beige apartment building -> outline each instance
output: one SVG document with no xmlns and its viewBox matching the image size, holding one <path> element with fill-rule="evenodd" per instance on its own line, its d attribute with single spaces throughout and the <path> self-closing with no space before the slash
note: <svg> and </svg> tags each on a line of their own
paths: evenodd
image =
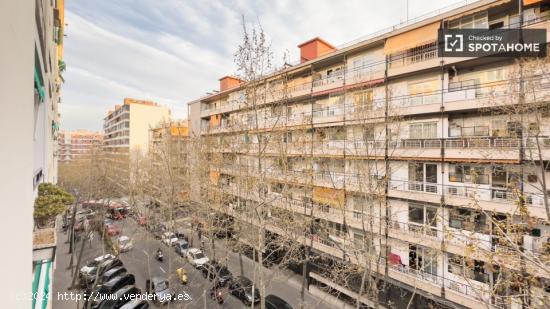
<svg viewBox="0 0 550 309">
<path fill-rule="evenodd" d="M 104 119 L 103 131 L 104 129 L 103 146 L 104 152 L 112 159 L 113 165 L 118 171 L 117 175 L 121 178 L 119 183 L 126 183 L 130 176 L 129 169 L 129 165 L 131 160 L 145 154 L 149 148 L 150 129 L 165 121 L 169 121 L 170 117 L 170 110 L 166 107 L 150 101 L 125 98 L 122 105 L 116 105 L 114 109 L 109 111 Z"/>
<path fill-rule="evenodd" d="M 170 120 L 172 121 L 162 122 L 150 130 L 149 154 L 155 171 L 152 176 L 148 184 L 151 190 L 155 190 L 157 194 L 150 194 L 157 197 L 156 201 L 161 205 L 168 205 L 172 203 L 175 206 L 183 205 L 189 201 L 189 193 L 187 188 L 189 187 L 189 167 L 188 169 L 190 143 L 189 136 L 189 125 L 187 120 Z M 170 188 L 178 188 L 174 191 Z"/>
<path fill-rule="evenodd" d="M 58 159 L 60 163 L 76 160 L 90 159 L 91 155 L 102 147 L 103 139 L 103 134 L 99 132 L 95 132 L 84 130 L 78 130 L 74 131 L 60 131 L 58 135 Z"/>
<path fill-rule="evenodd" d="M 190 134 L 215 145 L 209 149 L 209 181 L 203 182 L 200 190 L 215 196 L 219 211 L 255 226 L 259 222 L 240 214 L 248 207 L 270 203 L 268 232 L 275 234 L 286 233 L 278 224 L 288 212 L 302 214 L 314 222 L 303 239 L 297 239 L 316 257 L 307 268 L 308 283 L 339 293 L 343 299 L 356 300 L 360 287 L 358 280 L 336 279 L 331 271 L 339 265 L 353 264 L 373 271 L 372 276 L 387 284 L 378 295 L 385 308 L 392 302 L 403 309 L 413 293 L 412 308 L 426 308 L 430 305 L 453 308 L 514 308 L 547 306 L 550 288 L 548 207 L 549 173 L 546 167 L 550 159 L 549 66 L 547 59 L 477 58 L 440 57 L 437 47 L 437 29 L 456 29 L 541 28 L 550 31 L 550 7 L 546 1 L 526 0 L 522 1 L 482 0 L 393 27 L 337 48 L 319 38 L 300 44 L 301 62 L 265 77 L 253 91 L 234 76 L 220 79 L 220 91 L 189 103 Z M 264 180 L 260 192 L 250 191 L 250 181 Z M 372 296 L 362 295 L 360 302 L 373 308 Z M 503 228 L 514 226 L 514 239 L 508 239 Z M 191 198 L 199 204 L 205 195 L 199 192 Z M 503 286 L 503 282 L 512 282 L 513 277 L 522 283 Z M 251 104 L 251 92 L 257 100 Z"/>
</svg>

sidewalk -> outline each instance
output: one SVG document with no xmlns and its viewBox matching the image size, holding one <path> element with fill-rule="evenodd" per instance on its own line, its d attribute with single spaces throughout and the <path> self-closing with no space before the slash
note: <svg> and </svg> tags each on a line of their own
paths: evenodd
<svg viewBox="0 0 550 309">
<path fill-rule="evenodd" d="M 52 300 L 52 308 L 58 309 L 68 309 L 81 308 L 84 302 L 76 300 L 76 294 L 83 295 L 77 290 L 70 290 L 69 288 L 72 282 L 72 278 L 71 269 L 68 267 L 70 263 L 71 254 L 69 254 L 69 243 L 66 243 L 68 235 L 59 228 L 57 231 L 58 240 L 56 254 L 56 268 L 53 277 L 53 290 L 50 296 Z M 102 249 L 103 247 L 100 238 L 95 234 L 92 243 L 92 248 L 90 248 L 89 240 L 84 239 L 75 243 L 73 267 L 74 271 L 78 272 L 76 265 L 82 241 L 85 241 L 80 267 L 84 266 L 86 262 L 102 254 Z M 73 293 L 73 299 L 69 299 L 71 295 L 66 293 Z M 69 298 L 65 298 L 66 295 L 69 295 Z"/>
</svg>

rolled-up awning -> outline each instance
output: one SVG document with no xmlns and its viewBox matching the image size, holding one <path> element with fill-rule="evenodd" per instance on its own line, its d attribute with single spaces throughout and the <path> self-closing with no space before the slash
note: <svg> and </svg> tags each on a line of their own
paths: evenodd
<svg viewBox="0 0 550 309">
<path fill-rule="evenodd" d="M 523 4 L 525 5 L 529 5 L 541 2 L 543 0 L 523 0 Z"/>
<path fill-rule="evenodd" d="M 440 21 L 415 29 L 409 31 L 389 38 L 387 39 L 384 47 L 384 51 L 385 55 L 395 54 L 395 53 L 418 46 L 426 44 L 437 40 L 438 30 L 440 25 Z"/>
<path fill-rule="evenodd" d="M 344 208 L 345 204 L 345 198 L 344 191 L 340 189 L 336 189 L 323 187 L 313 187 L 313 193 L 312 200 L 316 203 L 328 205 L 335 208 Z"/>
<path fill-rule="evenodd" d="M 32 309 L 43 309 L 48 308 L 48 304 L 51 299 L 49 294 L 51 290 L 52 260 L 43 260 L 41 261 L 37 261 L 33 268 L 32 299 Z"/>
</svg>

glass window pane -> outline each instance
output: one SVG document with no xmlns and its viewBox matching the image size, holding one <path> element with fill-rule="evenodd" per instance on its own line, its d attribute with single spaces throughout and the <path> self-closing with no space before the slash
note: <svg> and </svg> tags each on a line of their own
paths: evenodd
<svg viewBox="0 0 550 309">
<path fill-rule="evenodd" d="M 412 222 L 420 224 L 424 224 L 424 206 L 422 205 L 413 204 L 409 204 L 409 222 Z"/>
</svg>

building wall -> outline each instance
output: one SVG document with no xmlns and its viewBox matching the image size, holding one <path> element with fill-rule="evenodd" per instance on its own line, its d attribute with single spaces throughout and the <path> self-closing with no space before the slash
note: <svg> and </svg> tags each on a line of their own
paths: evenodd
<svg viewBox="0 0 550 309">
<path fill-rule="evenodd" d="M 519 178 L 525 183 L 526 207 L 533 218 L 546 220 L 541 197 L 544 188 L 534 180 L 541 177 L 539 172 L 525 170 L 524 175 L 516 176 L 520 161 L 519 150 L 523 138 L 528 143 L 529 133 L 519 138 L 510 131 L 518 115 L 499 115 L 499 105 L 515 103 L 514 98 L 517 94 L 509 61 L 498 59 L 451 59 L 438 57 L 434 45 L 438 27 L 453 19 L 452 14 L 492 10 L 486 26 L 502 19 L 502 12 L 515 13 L 518 4 L 505 1 L 482 1 L 429 19 L 382 36 L 377 42 L 368 41 L 335 53 L 331 61 L 324 59 L 312 64 L 311 83 L 300 89 L 292 88 L 289 95 L 293 100 L 278 99 L 269 95 L 259 105 L 259 129 L 249 120 L 255 116 L 234 101 L 240 90 L 204 97 L 190 106 L 190 119 L 200 118 L 201 138 L 213 143 L 210 178 L 203 186 L 204 191 L 228 192 L 229 203 L 220 205 L 220 210 L 239 215 L 239 209 L 233 208 L 233 198 L 252 203 L 259 198 L 249 191 L 248 182 L 260 180 L 260 173 L 270 182 L 266 194 L 274 206 L 289 207 L 281 197 L 293 190 L 291 207 L 305 204 L 302 199 L 313 197 L 313 203 L 295 211 L 306 211 L 307 206 L 317 211 L 313 216 L 336 228 L 345 221 L 353 232 L 352 239 L 360 239 L 361 221 L 356 206 L 368 201 L 358 202 L 347 199 L 360 193 L 370 195 L 368 190 L 361 191 L 353 180 L 360 178 L 369 185 L 387 176 L 388 186 L 385 198 L 389 203 L 373 213 L 375 224 L 381 224 L 380 217 L 388 207 L 392 214 L 387 237 L 390 248 L 382 259 L 399 258 L 390 263 L 388 277 L 422 292 L 426 298 L 449 301 L 469 308 L 482 308 L 494 301 L 488 293 L 472 294 L 472 288 L 488 287 L 492 281 L 465 280 L 449 271 L 454 255 L 475 259 L 476 263 L 492 263 L 497 251 L 491 241 L 497 240 L 479 209 L 499 216 L 505 214 L 517 221 L 513 182 L 501 180 Z M 267 145 L 261 171 L 257 170 L 258 134 L 269 135 L 270 143 L 284 145 L 281 149 Z M 341 260 L 341 252 L 320 234 L 315 249 Z M 523 235 L 535 253 L 537 242 L 546 241 L 550 235 L 543 224 L 536 224 L 543 237 Z M 547 101 L 548 89 L 539 87 L 526 97 L 529 102 Z M 300 76 L 288 83 L 295 86 L 309 68 L 289 67 L 289 76 Z M 550 15 L 547 9 L 534 26 L 550 28 Z M 550 132 L 546 124 L 550 118 L 546 115 L 540 127 L 541 134 L 550 145 Z M 277 76 L 270 76 L 264 85 L 268 91 L 277 91 Z M 524 115 L 525 133 L 530 130 L 535 113 Z M 430 262 L 430 267 L 419 266 L 414 260 L 415 253 Z M 277 186 L 290 183 L 304 191 L 291 189 L 283 194 Z M 332 229 L 328 238 L 343 240 L 345 233 Z M 433 223 L 417 223 L 433 215 L 438 219 Z M 494 273 L 487 267 L 480 274 L 490 276 Z M 469 252 L 472 240 L 476 245 L 476 254 Z M 500 264 L 503 268 L 516 269 L 508 262 Z M 369 125 L 375 133 L 370 137 L 365 130 Z M 340 199 L 342 187 L 346 190 L 345 202 Z M 288 132 L 292 137 L 281 138 L 280 132 Z M 548 160 L 548 151 L 542 150 L 544 160 Z M 288 170 L 281 165 L 282 153 Z M 374 238 L 385 241 L 385 234 Z M 424 217 L 418 220 L 419 208 Z M 531 264 L 529 272 L 537 273 Z"/>
<path fill-rule="evenodd" d="M 139 150 L 144 154 L 149 148 L 149 138 L 150 130 L 163 121 L 170 121 L 170 111 L 167 107 L 143 105 L 141 104 L 130 104 L 130 145 L 129 143 L 130 151 Z"/>
<path fill-rule="evenodd" d="M 46 181 L 57 182 L 57 171 L 54 140 L 56 135 L 52 130 L 52 120 L 57 121 L 57 104 L 56 79 L 58 75 L 57 51 L 63 48 L 53 41 L 54 23 L 52 2 L 48 1 L 1 1 L 0 6 L 0 35 L 4 43 L 0 45 L 0 66 L 4 74 L 0 74 L 0 101 L 3 111 L 0 117 L 0 135 L 4 141 L 3 149 L 0 153 L 0 170 L 7 177 L 0 187 L 0 194 L 3 200 L 3 215 L 9 219 L 1 224 L 0 233 L 3 243 L 16 243 L 18 249 L 3 257 L 3 262 L 11 266 L 5 269 L 3 274 L 11 282 L 5 289 L 6 296 L 2 301 L 2 306 L 10 308 L 22 308 L 31 306 L 31 298 L 28 293 L 31 289 L 32 259 L 33 206 L 38 183 Z M 38 103 L 34 87 L 34 74 L 35 68 L 43 75 L 45 96 L 43 103 Z M 44 40 L 40 40 L 38 33 L 38 28 L 43 28 Z M 35 180 L 39 170 L 42 176 Z M 35 11 L 41 16 L 37 21 Z"/>
</svg>

